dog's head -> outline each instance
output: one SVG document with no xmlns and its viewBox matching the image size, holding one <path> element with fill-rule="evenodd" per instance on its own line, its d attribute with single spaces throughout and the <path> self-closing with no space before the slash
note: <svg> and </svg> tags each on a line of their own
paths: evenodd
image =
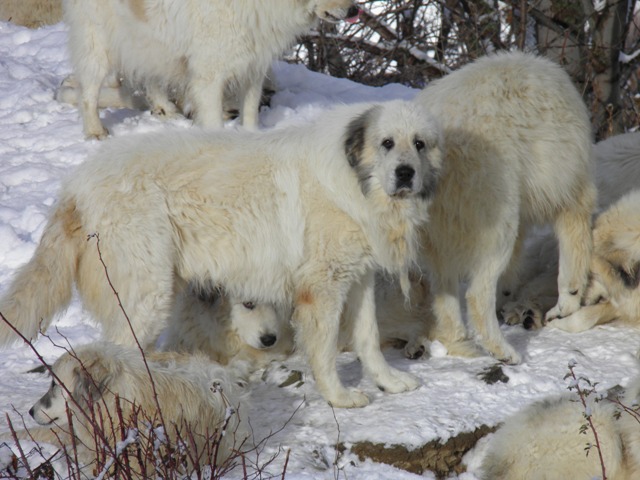
<svg viewBox="0 0 640 480">
<path fill-rule="evenodd" d="M 353 0 L 317 0 L 313 2 L 314 14 L 321 19 L 329 22 L 336 23 L 343 20 L 352 23 L 356 22 L 358 20 L 360 13 L 360 9 L 355 4 Z"/>
<path fill-rule="evenodd" d="M 590 280 L 583 300 L 583 304 L 590 305 L 614 297 L 620 298 L 629 294 L 637 289 L 640 285 L 640 238 L 637 220 L 634 216 L 637 202 L 631 204 L 631 211 L 623 198 L 619 205 L 614 205 L 600 215 L 596 220 L 593 231 L 593 237 L 594 247 L 590 265 Z M 633 196 L 628 198 L 633 201 Z"/>
<path fill-rule="evenodd" d="M 232 299 L 230 317 L 232 327 L 235 332 L 242 341 L 252 347 L 258 349 L 266 349 L 274 347 L 283 335 L 284 321 L 275 306 L 269 303 L 259 303 L 251 301 L 238 301 Z"/>
<path fill-rule="evenodd" d="M 67 404 L 73 402 L 82 408 L 100 399 L 108 387 L 110 379 L 117 374 L 118 364 L 110 361 L 101 353 L 99 348 L 91 348 L 82 347 L 75 352 L 68 352 L 62 355 L 51 367 L 54 375 L 49 389 L 32 407 L 29 412 L 36 422 L 41 425 L 48 425 L 54 423 L 61 425 L 67 423 Z"/>
<path fill-rule="evenodd" d="M 398 198 L 417 196 L 427 199 L 433 195 L 441 169 L 443 159 L 441 130 L 437 121 L 425 110 L 416 104 L 408 102 L 396 101 L 374 106 L 353 119 L 348 126 L 344 142 L 345 153 L 350 164 L 357 174 L 361 189 L 365 196 L 378 185 L 389 197 Z"/>
</svg>

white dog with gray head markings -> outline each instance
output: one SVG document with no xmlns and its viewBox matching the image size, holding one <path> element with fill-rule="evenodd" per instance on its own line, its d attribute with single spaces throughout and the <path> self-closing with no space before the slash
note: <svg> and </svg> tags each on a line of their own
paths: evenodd
<svg viewBox="0 0 640 480">
<path fill-rule="evenodd" d="M 156 451 L 155 445 L 164 435 L 173 449 L 163 453 L 179 452 L 178 443 L 184 441 L 191 450 L 186 459 L 192 469 L 195 459 L 204 465 L 215 462 L 221 465 L 232 452 L 242 446 L 247 438 L 245 416 L 244 371 L 240 365 L 234 370 L 225 368 L 202 355 L 184 355 L 165 353 L 148 355 L 145 362 L 139 349 L 103 342 L 78 347 L 63 354 L 51 366 L 52 380 L 50 389 L 34 404 L 29 413 L 41 427 L 19 432 L 18 438 L 31 439 L 57 445 L 76 445 L 80 460 L 90 472 L 96 461 L 115 454 L 123 440 L 122 435 L 132 429 L 139 431 L 135 444 L 142 449 L 142 458 Z M 143 468 L 136 463 L 137 455 L 130 455 L 132 471 L 137 476 Z M 161 425 L 164 431 L 157 437 L 152 433 Z M 69 415 L 73 422 L 73 430 L 68 423 Z"/>
<path fill-rule="evenodd" d="M 110 72 L 116 71 L 135 84 L 144 83 L 153 110 L 172 115 L 177 110 L 167 96 L 170 86 L 184 91 L 197 126 L 222 127 L 224 91 L 230 87 L 240 93 L 242 125 L 255 129 L 258 124 L 258 112 L 263 80 L 272 61 L 292 45 L 296 38 L 311 28 L 318 18 L 333 21 L 358 19 L 359 9 L 349 0 L 63 0 L 65 21 L 69 26 L 69 48 L 75 75 L 80 86 L 78 102 L 82 113 L 84 132 L 88 138 L 102 138 L 108 135 L 98 116 L 98 104 L 102 82 Z"/>
<path fill-rule="evenodd" d="M 418 229 L 428 221 L 428 208 L 441 170 L 441 137 L 439 125 L 422 107 L 410 102 L 397 101 L 378 104 L 360 104 L 338 107 L 325 113 L 309 124 L 263 132 L 177 130 L 113 140 L 77 169 L 66 182 L 33 259 L 21 269 L 0 304 L 0 312 L 29 338 L 48 326 L 53 315 L 69 303 L 74 281 L 85 305 L 102 324 L 104 334 L 113 341 L 131 344 L 133 340 L 124 316 L 105 277 L 102 258 L 134 330 L 145 345 L 154 342 L 171 314 L 177 288 L 187 282 L 220 282 L 232 296 L 278 305 L 292 305 L 297 344 L 307 355 L 320 393 L 336 407 L 357 407 L 369 403 L 365 393 L 344 387 L 338 376 L 336 362 L 340 318 L 344 309 L 354 338 L 354 348 L 366 372 L 383 390 L 393 393 L 416 388 L 420 384 L 413 376 L 389 367 L 381 353 L 375 312 L 374 273 L 378 268 L 399 276 L 405 292 L 409 290 L 408 272 L 418 259 Z M 0 325 L 0 340 L 6 343 L 16 338 L 6 325 Z M 99 233 L 100 259 L 95 241 L 87 241 L 87 233 Z"/>
</svg>

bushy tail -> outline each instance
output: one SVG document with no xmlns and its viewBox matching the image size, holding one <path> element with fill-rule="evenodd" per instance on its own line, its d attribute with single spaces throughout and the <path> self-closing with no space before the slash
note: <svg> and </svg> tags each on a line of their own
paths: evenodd
<svg viewBox="0 0 640 480">
<path fill-rule="evenodd" d="M 68 199 L 61 202 L 55 209 L 32 259 L 19 270 L 10 288 L 0 300 L 0 311 L 6 320 L 10 323 L 28 339 L 34 339 L 40 331 L 46 331 L 54 315 L 69 304 L 79 256 L 83 243 L 80 218 L 73 199 Z M 18 339 L 16 334 L 5 321 L 0 320 L 0 345 L 4 346 Z"/>
</svg>

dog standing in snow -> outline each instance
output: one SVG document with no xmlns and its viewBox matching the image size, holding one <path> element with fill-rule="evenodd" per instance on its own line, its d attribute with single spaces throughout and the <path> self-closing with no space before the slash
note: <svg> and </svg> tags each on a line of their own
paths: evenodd
<svg viewBox="0 0 640 480">
<path fill-rule="evenodd" d="M 435 336 L 443 342 L 451 354 L 476 355 L 475 345 L 469 342 L 459 303 L 459 283 L 467 279 L 466 305 L 470 323 L 480 338 L 482 346 L 496 358 L 511 363 L 518 363 L 522 356 L 504 339 L 496 316 L 497 292 L 506 296 L 513 295 L 519 282 L 519 255 L 527 230 L 534 224 L 551 223 L 560 242 L 560 266 L 557 284 L 559 295 L 557 303 L 547 314 L 549 318 L 566 317 L 578 309 L 587 284 L 591 251 L 591 215 L 595 205 L 596 191 L 593 180 L 590 118 L 581 96 L 561 67 L 544 58 L 512 51 L 482 58 L 430 84 L 417 96 L 416 101 L 443 121 L 445 153 L 442 178 L 430 209 L 430 223 L 423 230 L 423 249 L 430 274 L 435 318 Z"/>
<path fill-rule="evenodd" d="M 172 87 L 184 90 L 185 100 L 192 105 L 192 114 L 196 124 L 206 127 L 221 127 L 223 123 L 223 99 L 226 88 L 240 93 L 242 124 L 256 129 L 263 80 L 272 61 L 294 42 L 297 37 L 310 29 L 318 18 L 333 21 L 357 18 L 359 11 L 352 0 L 137 0 L 63 0 L 64 18 L 69 27 L 69 46 L 75 76 L 80 86 L 79 106 L 82 113 L 84 132 L 88 138 L 104 138 L 108 133 L 98 117 L 98 104 L 102 83 L 109 73 L 117 72 L 133 83 L 143 83 L 153 110 L 170 115 L 177 109 L 166 95 Z"/>
<path fill-rule="evenodd" d="M 92 158 L 83 163 L 65 183 L 32 260 L 22 267 L 0 303 L 0 312 L 29 339 L 48 326 L 54 314 L 69 304 L 74 281 L 86 307 L 99 322 L 108 340 L 130 345 L 135 340 L 105 275 L 103 260 L 133 330 L 144 345 L 154 344 L 172 312 L 176 294 L 186 283 L 221 283 L 233 297 L 293 307 L 292 319 L 298 347 L 307 355 L 320 393 L 336 407 L 362 407 L 369 402 L 364 392 L 346 388 L 339 379 L 336 364 L 340 323 L 343 312 L 364 370 L 385 392 L 396 393 L 416 388 L 420 384 L 413 376 L 389 367 L 380 350 L 374 298 L 374 272 L 380 269 L 398 277 L 404 293 L 410 291 L 409 272 L 419 259 L 419 228 L 428 221 L 428 209 L 441 170 L 441 132 L 438 122 L 414 102 L 345 105 L 324 113 L 310 124 L 264 132 L 179 130 L 110 141 Z M 0 325 L 0 341 L 5 344 L 16 338 L 7 325 Z M 87 234 L 99 233 L 101 257 L 95 241 L 87 241 Z"/>
</svg>

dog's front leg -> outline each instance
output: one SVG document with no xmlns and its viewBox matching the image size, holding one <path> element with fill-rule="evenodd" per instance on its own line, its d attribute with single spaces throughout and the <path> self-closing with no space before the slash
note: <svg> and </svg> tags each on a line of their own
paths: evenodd
<svg viewBox="0 0 640 480">
<path fill-rule="evenodd" d="M 604 324 L 613 321 L 619 317 L 619 313 L 613 304 L 608 301 L 583 307 L 570 315 L 559 319 L 556 319 L 548 323 L 549 326 L 569 332 L 576 333 L 588 330 L 599 324 Z"/>
<path fill-rule="evenodd" d="M 344 297 L 338 289 L 326 288 L 306 286 L 298 289 L 292 321 L 296 330 L 296 339 L 306 354 L 316 381 L 317 388 L 323 396 L 332 406 L 349 408 L 366 406 L 369 402 L 368 397 L 362 392 L 358 390 L 345 388 L 341 382 L 337 372 L 336 361 L 340 318 Z"/>
<path fill-rule="evenodd" d="M 370 270 L 360 280 L 352 285 L 345 306 L 344 320 L 352 330 L 353 348 L 361 361 L 366 374 L 370 376 L 381 390 L 391 393 L 397 393 L 415 389 L 421 384 L 413 375 L 390 367 L 381 352 L 378 326 L 376 320 L 374 286 L 374 273 Z"/>
</svg>

